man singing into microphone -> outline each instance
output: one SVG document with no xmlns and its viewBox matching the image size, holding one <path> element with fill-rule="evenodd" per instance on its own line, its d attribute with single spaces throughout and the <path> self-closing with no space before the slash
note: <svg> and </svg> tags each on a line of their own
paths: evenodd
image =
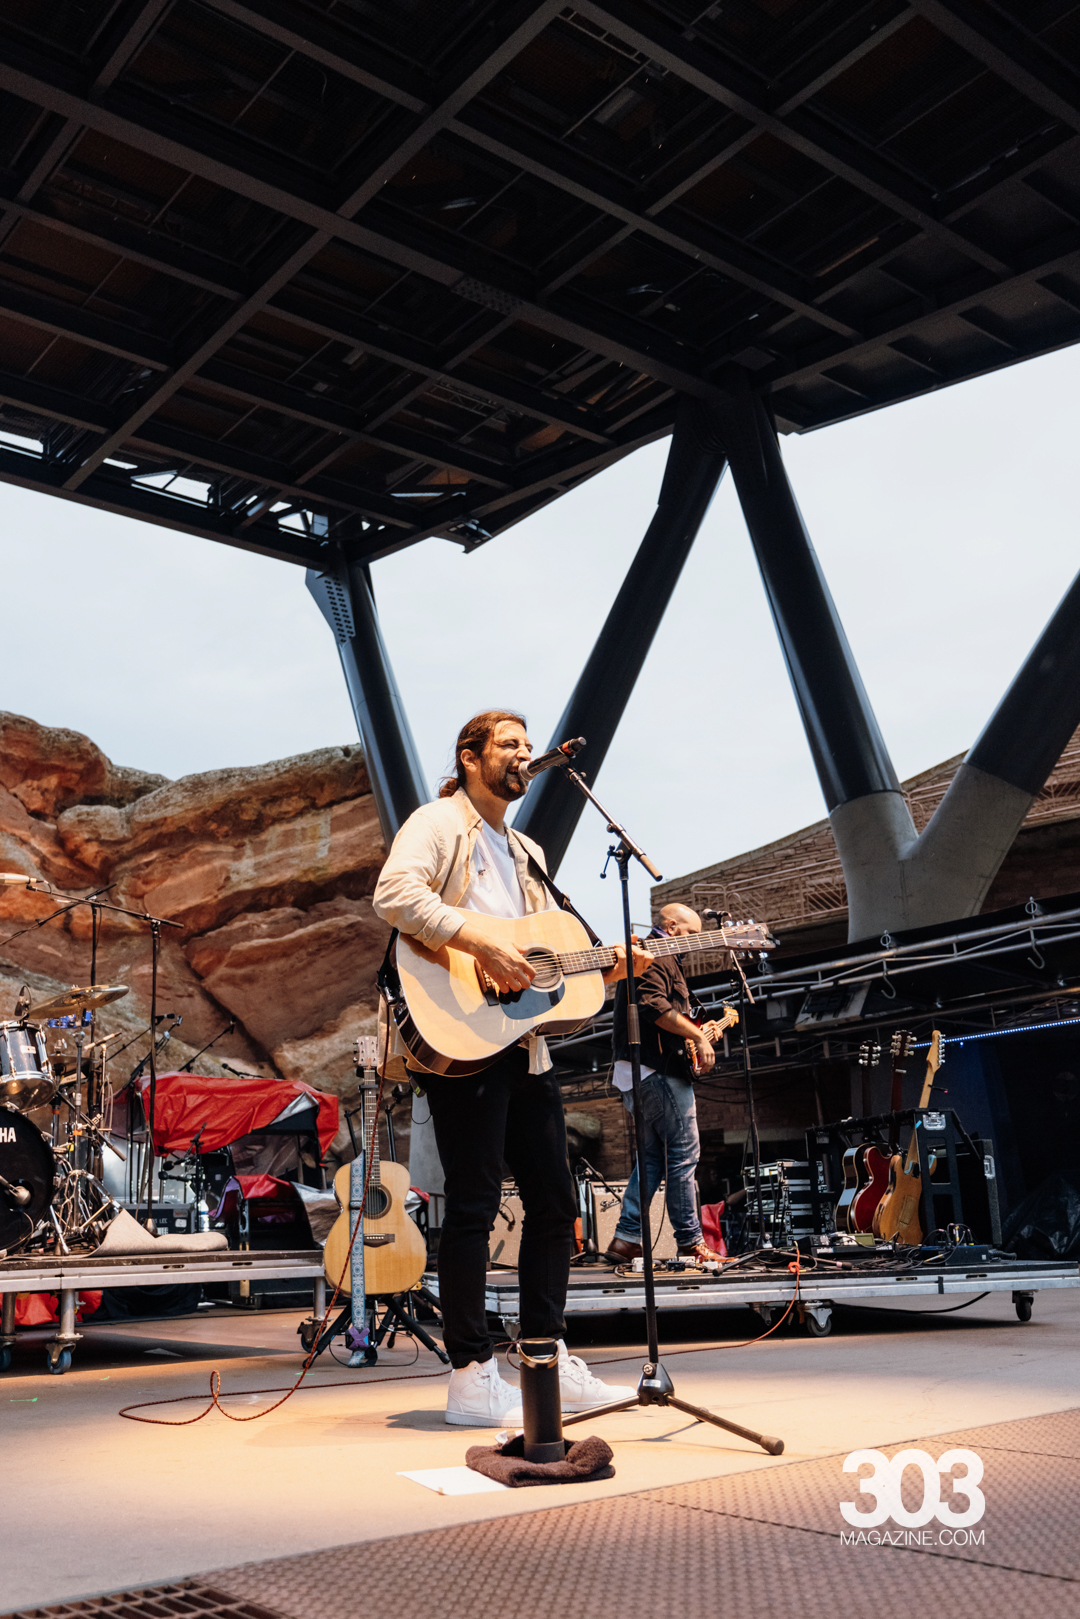
<svg viewBox="0 0 1080 1619">
<path fill-rule="evenodd" d="M 606 1385 L 566 1351 L 564 1311 L 576 1207 L 568 1160 L 561 1096 L 544 1041 L 536 1035 L 508 1049 L 494 1064 L 468 1079 L 421 1073 L 416 1076 L 427 1096 L 445 1177 L 445 1202 L 438 1264 L 445 1347 L 452 1364 L 445 1420 L 463 1426 L 521 1426 L 520 1392 L 500 1376 L 484 1311 L 489 1238 L 501 1200 L 504 1161 L 516 1179 L 524 1210 L 518 1265 L 522 1338 L 559 1340 L 561 1403 L 572 1412 L 634 1396 L 633 1388 Z M 522 990 L 535 975 L 518 947 L 497 942 L 484 917 L 514 918 L 555 906 L 537 871 L 546 867 L 540 846 L 505 826 L 505 810 L 528 790 L 521 772 L 533 754 L 521 715 L 490 710 L 469 720 L 457 738 L 454 774 L 442 782 L 438 799 L 415 810 L 399 831 L 375 889 L 374 907 L 379 917 L 432 950 L 447 944 L 472 955 L 501 991 Z M 610 982 L 625 975 L 624 951 L 618 950 L 618 963 L 603 976 Z M 634 968 L 639 974 L 652 960 L 643 951 Z"/>
</svg>

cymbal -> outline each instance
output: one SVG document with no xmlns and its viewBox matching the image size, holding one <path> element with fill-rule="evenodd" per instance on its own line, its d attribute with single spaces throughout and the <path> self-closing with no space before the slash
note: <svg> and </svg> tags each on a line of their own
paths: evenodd
<svg viewBox="0 0 1080 1619">
<path fill-rule="evenodd" d="M 95 985 L 87 987 L 72 986 L 70 990 L 32 1007 L 27 1015 L 29 1020 L 36 1022 L 44 1018 L 61 1017 L 99 1008 L 116 1001 L 129 993 L 128 986 Z"/>
</svg>

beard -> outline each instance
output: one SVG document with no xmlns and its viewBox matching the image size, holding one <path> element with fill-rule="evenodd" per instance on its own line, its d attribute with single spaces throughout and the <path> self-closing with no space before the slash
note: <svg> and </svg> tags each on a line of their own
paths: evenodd
<svg viewBox="0 0 1080 1619">
<path fill-rule="evenodd" d="M 526 792 L 528 784 L 519 777 L 515 766 L 511 764 L 499 765 L 483 757 L 482 762 L 482 781 L 487 790 L 497 797 L 508 803 L 516 801 Z"/>
</svg>

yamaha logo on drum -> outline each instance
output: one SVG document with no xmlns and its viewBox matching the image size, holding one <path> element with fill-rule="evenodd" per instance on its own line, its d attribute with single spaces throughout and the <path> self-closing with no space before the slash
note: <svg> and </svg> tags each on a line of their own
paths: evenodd
<svg viewBox="0 0 1080 1619">
<path fill-rule="evenodd" d="M 14 1126 L 0 1126 L 0 1142 L 16 1143 L 16 1134 Z"/>
</svg>

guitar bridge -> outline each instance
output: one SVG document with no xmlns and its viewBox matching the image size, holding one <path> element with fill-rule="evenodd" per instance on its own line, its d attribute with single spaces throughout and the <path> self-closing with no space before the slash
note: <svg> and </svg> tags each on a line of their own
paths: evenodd
<svg viewBox="0 0 1080 1619">
<path fill-rule="evenodd" d="M 489 1006 L 494 1007 L 500 1005 L 500 997 L 499 992 L 493 980 L 482 967 L 480 963 L 476 960 L 475 967 L 480 988 L 485 1000 Z"/>
<path fill-rule="evenodd" d="M 396 1233 L 376 1233 L 374 1234 L 364 1234 L 363 1239 L 365 1246 L 383 1246 L 394 1242 Z"/>
</svg>

